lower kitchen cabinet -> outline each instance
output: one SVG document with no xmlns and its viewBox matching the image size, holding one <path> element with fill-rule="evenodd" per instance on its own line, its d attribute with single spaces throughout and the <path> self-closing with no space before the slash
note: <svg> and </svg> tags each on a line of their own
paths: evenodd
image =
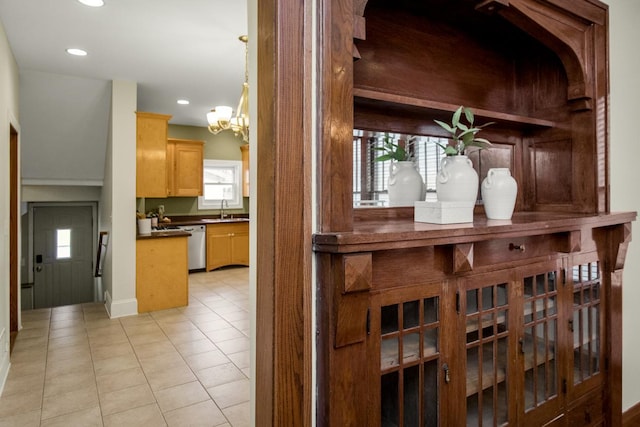
<svg viewBox="0 0 640 427">
<path fill-rule="evenodd" d="M 188 236 L 176 236 L 174 237 L 144 238 L 136 240 L 136 296 L 138 303 L 138 312 L 140 313 L 177 307 L 188 305 Z"/>
<path fill-rule="evenodd" d="M 207 225 L 207 257 L 206 269 L 207 271 L 224 266 L 231 265 L 249 265 L 249 223 L 245 221 L 241 222 L 233 222 Z"/>
<path fill-rule="evenodd" d="M 327 425 L 416 426 L 591 426 L 608 425 L 616 415 L 610 411 L 619 392 L 619 366 L 606 361 L 619 360 L 621 349 L 618 337 L 622 257 L 629 240 L 628 224 L 596 227 L 564 224 L 552 233 L 539 233 L 553 222 L 543 222 L 517 230 L 490 228 L 463 238 L 402 241 L 402 232 L 374 237 L 365 233 L 315 235 L 315 248 L 320 260 L 320 339 L 327 352 L 319 354 L 321 389 L 332 391 L 320 403 L 320 420 Z M 607 253 L 609 247 L 620 247 L 620 252 Z"/>
</svg>

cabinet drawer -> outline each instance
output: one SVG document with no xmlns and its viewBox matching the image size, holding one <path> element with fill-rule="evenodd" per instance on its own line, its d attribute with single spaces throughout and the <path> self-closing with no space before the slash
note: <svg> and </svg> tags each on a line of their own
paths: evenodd
<svg viewBox="0 0 640 427">
<path fill-rule="evenodd" d="M 568 411 L 567 416 L 568 426 L 598 426 L 603 425 L 603 408 L 604 400 L 601 392 L 596 392 L 580 399 L 576 405 Z"/>
<path fill-rule="evenodd" d="M 535 258 L 552 256 L 561 253 L 568 253 L 580 250 L 580 239 L 579 232 L 567 232 L 544 235 L 525 236 L 476 242 L 474 245 L 474 266 L 477 267 L 493 265 L 501 263 L 524 261 Z"/>
<path fill-rule="evenodd" d="M 248 222 L 239 222 L 235 223 L 207 224 L 207 234 L 214 234 L 218 235 L 223 234 L 248 233 Z"/>
</svg>

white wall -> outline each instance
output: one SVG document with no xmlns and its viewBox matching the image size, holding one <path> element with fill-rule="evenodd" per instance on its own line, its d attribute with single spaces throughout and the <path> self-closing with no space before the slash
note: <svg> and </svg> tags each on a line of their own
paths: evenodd
<svg viewBox="0 0 640 427">
<path fill-rule="evenodd" d="M 257 221 L 253 220 L 249 222 L 250 250 L 249 280 L 250 288 L 250 372 L 256 372 L 256 357 L 257 353 L 256 338 L 257 290 L 256 258 L 257 254 Z M 258 8 L 258 0 L 247 0 L 248 22 L 248 50 L 249 88 L 257 88 L 258 84 L 257 72 Z M 258 162 L 257 149 L 257 143 L 250 144 L 249 153 L 250 175 L 249 182 L 254 184 L 250 186 L 249 210 L 250 218 L 258 218 L 257 209 L 257 200 L 258 196 L 257 185 L 257 166 Z M 250 425 L 256 426 L 255 412 L 256 394 L 256 375 L 250 375 Z M 249 90 L 249 117 L 258 117 L 257 90 Z M 250 126 L 250 141 L 257 141 L 257 126 Z M 257 124 L 258 120 L 251 121 Z"/>
<path fill-rule="evenodd" d="M 137 83 L 128 81 L 112 81 L 111 122 L 107 147 L 103 192 L 100 204 L 100 231 L 108 231 L 109 241 L 103 270 L 102 283 L 105 293 L 106 307 L 111 317 L 118 317 L 137 314 L 136 285 L 136 221 L 135 217 L 136 207 L 135 187 L 136 177 L 136 127 Z"/>
<path fill-rule="evenodd" d="M 637 130 L 640 93 L 640 56 L 638 52 L 637 44 L 640 39 L 640 0 L 608 0 L 610 15 L 610 80 L 611 84 L 610 97 L 611 114 L 610 131 L 610 147 L 611 205 L 612 211 L 640 211 L 640 192 L 637 187 L 640 180 L 640 169 L 637 164 L 640 159 L 640 142 Z M 633 240 L 630 246 L 625 265 L 623 300 L 623 411 L 640 402 L 640 335 L 637 330 L 640 324 L 640 285 L 640 224 L 636 221 L 633 225 Z"/>
<path fill-rule="evenodd" d="M 102 185 L 106 141 L 111 94 L 111 81 L 77 77 L 29 70 L 20 70 L 20 115 L 23 132 L 21 136 L 22 158 L 22 184 L 28 184 L 37 179 L 47 185 L 53 180 L 70 180 L 72 185 Z M 48 113 L 55 110 L 55 116 Z"/>
<path fill-rule="evenodd" d="M 22 202 L 63 202 L 86 201 L 99 201 L 101 196 L 102 188 L 98 186 L 77 185 L 73 186 L 43 185 L 21 185 L 21 198 Z"/>
<path fill-rule="evenodd" d="M 10 310 L 9 303 L 9 283 L 10 279 L 9 270 L 10 220 L 9 203 L 10 198 L 9 165 L 9 144 L 10 124 L 19 131 L 19 126 L 17 122 L 18 114 L 18 95 L 19 89 L 17 64 L 8 43 L 4 29 L 0 23 L 0 172 L 0 306 L 0 394 L 4 386 L 9 367 Z"/>
</svg>

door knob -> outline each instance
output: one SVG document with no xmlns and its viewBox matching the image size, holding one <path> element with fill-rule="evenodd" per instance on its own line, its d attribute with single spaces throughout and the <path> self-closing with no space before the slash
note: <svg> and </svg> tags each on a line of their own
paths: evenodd
<svg viewBox="0 0 640 427">
<path fill-rule="evenodd" d="M 42 271 L 42 267 L 43 266 L 40 265 L 36 266 L 35 270 L 36 272 L 40 272 Z"/>
</svg>

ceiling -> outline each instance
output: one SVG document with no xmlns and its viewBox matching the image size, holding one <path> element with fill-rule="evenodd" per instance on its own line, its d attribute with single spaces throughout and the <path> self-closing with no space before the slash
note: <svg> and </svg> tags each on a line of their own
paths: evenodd
<svg viewBox="0 0 640 427">
<path fill-rule="evenodd" d="M 228 105 L 236 108 L 244 78 L 245 56 L 244 44 L 238 40 L 239 35 L 247 34 L 247 0 L 105 0 L 105 7 L 94 8 L 83 5 L 76 0 L 0 0 L 0 18 L 19 68 L 20 75 L 37 72 L 104 81 L 117 80 L 135 81 L 138 85 L 138 110 L 155 112 L 172 115 L 171 124 L 206 126 L 205 114 L 216 105 Z M 67 47 L 79 47 L 89 52 L 86 57 L 74 57 L 64 52 Z M 48 99 L 46 84 L 42 84 L 38 92 L 29 95 Z M 21 95 L 21 111 L 24 103 L 36 103 L 39 99 L 26 99 Z M 190 105 L 177 105 L 179 98 L 189 99 Z M 50 96 L 60 96 L 59 89 Z"/>
</svg>

